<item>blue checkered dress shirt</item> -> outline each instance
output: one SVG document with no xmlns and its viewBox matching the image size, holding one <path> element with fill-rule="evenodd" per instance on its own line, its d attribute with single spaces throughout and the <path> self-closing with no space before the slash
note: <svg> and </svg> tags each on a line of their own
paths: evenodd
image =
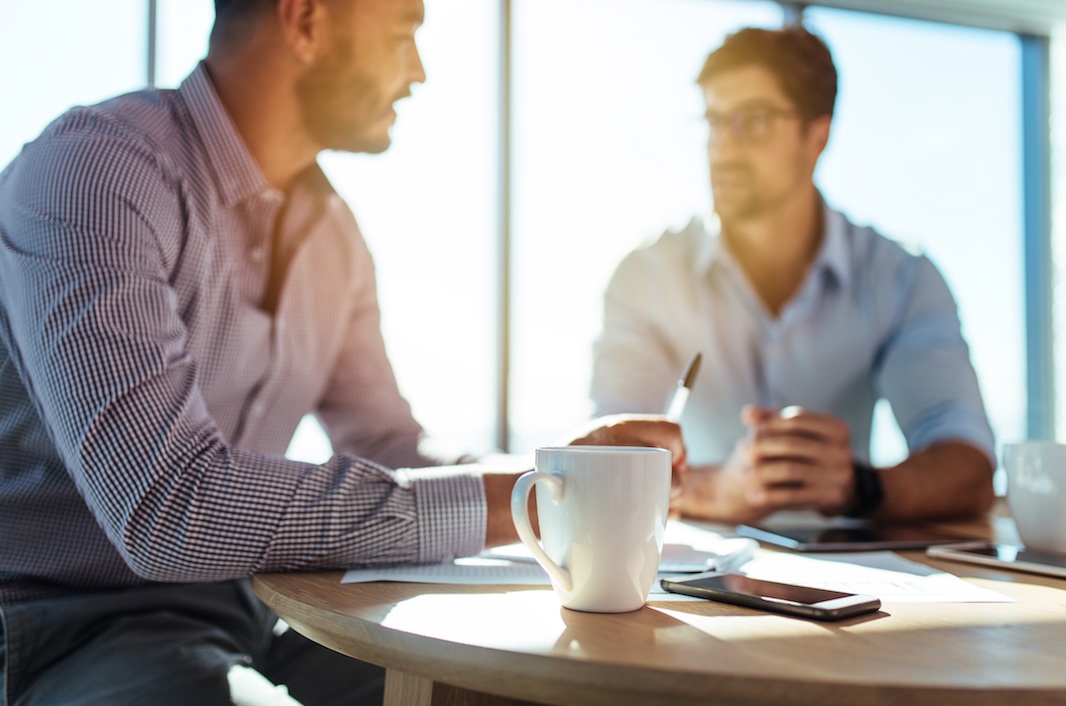
<svg viewBox="0 0 1066 706">
<path fill-rule="evenodd" d="M 0 174 L 0 604 L 164 582 L 224 581 L 256 572 L 432 560 L 478 552 L 485 537 L 485 503 L 482 482 L 471 468 L 391 471 L 434 463 L 418 451 L 423 432 L 399 393 L 381 339 L 373 262 L 351 213 L 315 166 L 285 194 L 270 187 L 233 126 L 202 64 L 176 91 L 148 90 L 70 111 L 53 123 Z M 308 411 L 318 415 L 338 454 L 322 466 L 293 462 L 282 456 L 299 421 Z M 289 249 L 290 263 L 276 305 L 264 308 L 274 247 Z"/>
</svg>

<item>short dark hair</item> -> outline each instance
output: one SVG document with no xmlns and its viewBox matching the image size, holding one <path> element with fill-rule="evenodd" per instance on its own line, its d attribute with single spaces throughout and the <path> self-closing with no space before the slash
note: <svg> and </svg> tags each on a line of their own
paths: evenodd
<svg viewBox="0 0 1066 706">
<path fill-rule="evenodd" d="M 837 72 L 829 49 L 824 41 L 801 26 L 792 26 L 778 30 L 746 28 L 729 35 L 721 45 L 709 55 L 697 79 L 697 83 L 704 86 L 715 77 L 725 72 L 751 65 L 761 66 L 774 75 L 786 95 L 796 108 L 805 122 L 827 115 L 833 115 L 837 90 Z"/>
<path fill-rule="evenodd" d="M 214 0 L 216 23 L 245 17 L 261 13 L 276 6 L 276 0 Z"/>
<path fill-rule="evenodd" d="M 249 21 L 254 20 L 272 11 L 276 6 L 277 0 L 214 0 L 215 10 L 215 21 L 211 32 L 210 41 L 212 45 L 222 42 L 226 43 L 235 38 L 239 37 L 244 33 L 240 30 L 248 25 Z"/>
</svg>

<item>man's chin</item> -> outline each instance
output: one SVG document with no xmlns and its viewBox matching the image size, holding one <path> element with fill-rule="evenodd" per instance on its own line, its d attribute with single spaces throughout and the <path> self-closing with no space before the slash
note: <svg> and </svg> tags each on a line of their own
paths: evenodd
<svg viewBox="0 0 1066 706">
<path fill-rule="evenodd" d="M 337 139 L 326 145 L 326 149 L 333 151 L 352 153 L 380 154 L 386 151 L 391 145 L 391 137 L 387 130 L 381 135 L 363 135 Z"/>
<path fill-rule="evenodd" d="M 714 199 L 714 211 L 722 221 L 738 221 L 747 220 L 758 216 L 763 212 L 762 204 L 756 199 L 734 199 L 718 197 Z"/>
<path fill-rule="evenodd" d="M 391 145 L 391 137 L 387 132 L 383 137 L 367 142 L 365 147 L 359 151 L 370 154 L 379 154 L 385 152 Z"/>
</svg>

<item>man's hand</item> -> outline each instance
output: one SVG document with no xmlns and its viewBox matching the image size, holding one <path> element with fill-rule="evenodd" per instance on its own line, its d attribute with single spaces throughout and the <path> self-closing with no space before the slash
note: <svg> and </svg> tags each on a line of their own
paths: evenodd
<svg viewBox="0 0 1066 706">
<path fill-rule="evenodd" d="M 661 447 L 672 452 L 671 509 L 677 512 L 689 470 L 685 448 L 679 425 L 662 415 L 639 415 L 627 414 L 603 417 L 593 420 L 565 439 L 562 445 L 592 445 Z"/>
<path fill-rule="evenodd" d="M 751 438 L 746 453 L 755 481 L 746 496 L 751 507 L 767 513 L 786 508 L 811 508 L 828 515 L 837 515 L 846 511 L 854 496 L 853 456 L 848 425 L 841 420 L 829 415 L 810 412 L 798 407 L 788 407 L 779 412 L 763 408 L 745 407 L 741 418 L 751 430 Z"/>
<path fill-rule="evenodd" d="M 701 468 L 692 474 L 683 503 L 685 513 L 701 518 L 734 523 L 751 522 L 785 508 L 813 508 L 827 515 L 837 515 L 846 511 L 854 496 L 852 458 L 849 429 L 843 421 L 828 415 L 812 413 L 797 407 L 789 407 L 780 411 L 749 406 L 742 409 L 741 418 L 750 431 L 749 436 L 737 444 L 729 459 L 719 467 Z"/>
</svg>

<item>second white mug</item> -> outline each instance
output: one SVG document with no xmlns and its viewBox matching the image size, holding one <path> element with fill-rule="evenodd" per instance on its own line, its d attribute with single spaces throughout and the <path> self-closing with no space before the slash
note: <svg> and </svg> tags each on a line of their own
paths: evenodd
<svg viewBox="0 0 1066 706">
<path fill-rule="evenodd" d="M 1030 550 L 1066 553 L 1066 445 L 1050 441 L 1033 441 L 1005 444 L 1003 451 L 1003 465 L 1007 475 L 1007 502 L 1023 544 Z"/>
</svg>

